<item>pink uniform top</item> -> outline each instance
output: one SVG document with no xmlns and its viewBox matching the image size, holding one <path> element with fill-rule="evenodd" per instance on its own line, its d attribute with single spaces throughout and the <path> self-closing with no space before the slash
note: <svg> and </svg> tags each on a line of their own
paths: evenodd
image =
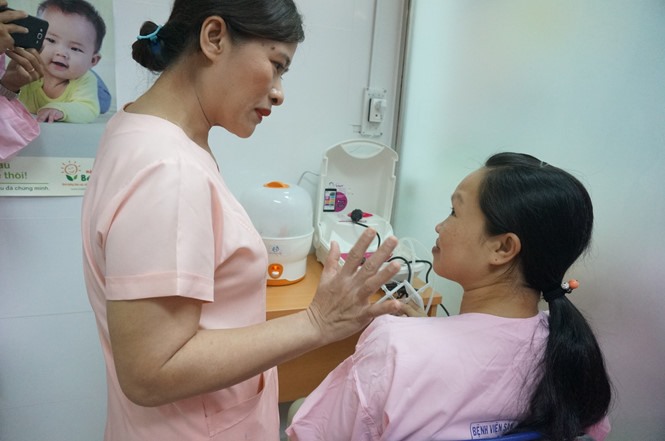
<svg viewBox="0 0 665 441">
<path fill-rule="evenodd" d="M 179 127 L 161 118 L 119 111 L 110 121 L 103 136 L 83 202 L 82 227 L 85 278 L 89 299 L 96 317 L 107 371 L 108 391 L 108 414 L 105 441 L 279 440 L 279 428 L 276 368 L 238 384 L 219 391 L 152 408 L 138 406 L 127 399 L 119 387 L 109 340 L 106 312 L 106 300 L 127 300 L 168 296 L 184 296 L 204 302 L 200 322 L 202 329 L 234 328 L 264 322 L 267 256 L 265 246 L 246 213 L 223 182 L 214 159 L 207 152 L 191 141 Z"/>
<path fill-rule="evenodd" d="M 532 379 L 536 361 L 544 348 L 548 333 L 546 315 L 542 313 L 527 319 L 509 319 L 475 312 L 446 318 L 409 318 L 386 316 L 375 319 L 362 335 L 354 354 L 337 367 L 305 401 L 296 414 L 287 432 L 292 441 L 337 440 L 354 441 L 377 440 L 459 440 L 493 438 L 512 426 L 520 411 L 519 405 L 524 402 L 524 387 Z M 603 441 L 609 429 L 604 421 L 589 432 L 598 441 Z"/>
</svg>

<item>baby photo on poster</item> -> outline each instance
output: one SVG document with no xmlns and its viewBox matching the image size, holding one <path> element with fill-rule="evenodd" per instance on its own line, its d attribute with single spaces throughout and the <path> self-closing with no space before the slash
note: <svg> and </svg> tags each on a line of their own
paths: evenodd
<svg viewBox="0 0 665 441">
<path fill-rule="evenodd" d="M 7 6 L 17 10 L 22 10 L 34 17 L 48 23 L 43 40 L 40 54 L 45 67 L 43 77 L 21 87 L 18 98 L 25 107 L 41 123 L 94 123 L 101 115 L 115 111 L 115 82 L 112 11 L 112 0 L 10 0 Z"/>
</svg>

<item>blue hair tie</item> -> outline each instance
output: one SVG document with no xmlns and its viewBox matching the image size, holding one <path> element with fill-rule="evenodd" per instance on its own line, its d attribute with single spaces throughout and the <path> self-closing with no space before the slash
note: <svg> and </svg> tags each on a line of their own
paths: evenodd
<svg viewBox="0 0 665 441">
<path fill-rule="evenodd" d="M 156 29 L 152 33 L 145 35 L 138 35 L 136 40 L 146 40 L 146 39 L 150 40 L 151 47 L 151 51 L 155 54 L 159 53 L 160 47 L 158 38 L 158 34 L 163 27 L 158 25 Z"/>
</svg>

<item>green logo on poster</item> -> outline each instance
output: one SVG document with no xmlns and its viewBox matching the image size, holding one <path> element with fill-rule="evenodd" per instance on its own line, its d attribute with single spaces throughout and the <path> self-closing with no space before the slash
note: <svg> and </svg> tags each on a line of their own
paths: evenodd
<svg viewBox="0 0 665 441">
<path fill-rule="evenodd" d="M 78 174 L 80 170 L 79 164 L 75 161 L 70 161 L 62 164 L 62 172 L 66 177 L 68 181 L 74 181 L 78 178 Z"/>
<path fill-rule="evenodd" d="M 78 181 L 82 182 L 86 182 L 90 179 L 90 174 L 92 170 L 81 171 L 81 165 L 75 161 L 69 161 L 62 164 L 61 170 L 64 175 L 68 181 L 73 182 Z"/>
</svg>

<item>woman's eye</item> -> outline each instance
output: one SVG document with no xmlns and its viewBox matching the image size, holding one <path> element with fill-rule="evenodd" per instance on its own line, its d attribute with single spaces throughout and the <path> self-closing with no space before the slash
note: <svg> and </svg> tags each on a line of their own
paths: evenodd
<svg viewBox="0 0 665 441">
<path fill-rule="evenodd" d="M 277 73 L 280 77 L 284 75 L 287 71 L 288 73 L 288 68 L 283 64 L 280 62 L 273 62 L 273 64 Z"/>
<path fill-rule="evenodd" d="M 455 216 L 455 211 L 454 207 L 451 207 L 450 217 L 451 216 Z"/>
</svg>

